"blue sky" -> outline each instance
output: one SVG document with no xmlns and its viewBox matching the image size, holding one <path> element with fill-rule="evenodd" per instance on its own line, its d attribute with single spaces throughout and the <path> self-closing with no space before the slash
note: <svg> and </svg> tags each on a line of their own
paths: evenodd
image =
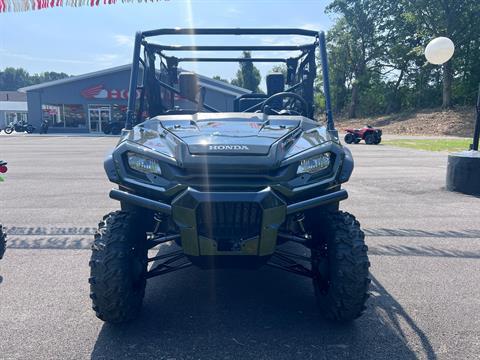
<svg viewBox="0 0 480 360">
<path fill-rule="evenodd" d="M 73 8 L 56 8 L 24 13 L 0 13 L 0 69 L 10 66 L 23 68 L 32 73 L 47 71 L 56 71 L 76 75 L 131 62 L 132 42 L 134 31 L 168 27 L 299 27 L 317 30 L 327 30 L 332 24 L 331 16 L 325 15 L 324 10 L 328 0 L 163 0 L 153 3 L 130 3 L 108 6 Z M 208 76 L 219 75 L 230 80 L 235 74 L 238 64 L 220 64 L 204 63 L 195 68 L 192 64 L 183 66 Z M 281 43 L 298 42 L 299 38 L 271 37 L 265 39 L 224 37 L 214 39 L 210 38 L 215 44 L 270 43 Z M 162 38 L 163 42 L 178 44 L 191 43 L 191 38 L 185 36 L 181 38 Z M 263 75 L 271 68 L 273 64 L 258 64 Z M 205 36 L 197 40 L 197 45 L 205 42 Z"/>
</svg>

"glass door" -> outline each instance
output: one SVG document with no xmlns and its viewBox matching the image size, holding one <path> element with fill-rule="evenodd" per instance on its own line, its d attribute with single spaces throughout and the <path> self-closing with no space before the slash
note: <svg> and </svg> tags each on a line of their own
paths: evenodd
<svg viewBox="0 0 480 360">
<path fill-rule="evenodd" d="M 110 107 L 89 107 L 88 113 L 89 119 L 89 128 L 90 132 L 102 132 L 105 127 L 107 126 L 110 121 L 111 115 L 111 111 Z"/>
<path fill-rule="evenodd" d="M 101 108 L 100 111 L 99 115 L 100 117 L 100 131 L 103 131 L 103 129 L 107 128 L 107 127 L 110 122 L 110 117 L 111 115 L 110 108 Z"/>
<path fill-rule="evenodd" d="M 102 131 L 100 129 L 100 112 L 98 109 L 94 108 L 90 108 L 89 111 L 89 128 L 90 132 L 98 132 Z"/>
</svg>

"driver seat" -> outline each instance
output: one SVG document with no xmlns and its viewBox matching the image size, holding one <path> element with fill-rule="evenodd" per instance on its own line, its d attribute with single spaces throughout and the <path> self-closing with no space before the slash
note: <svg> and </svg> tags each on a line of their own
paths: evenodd
<svg viewBox="0 0 480 360">
<path fill-rule="evenodd" d="M 267 93 L 269 97 L 277 93 L 284 92 L 285 90 L 285 78 L 283 74 L 281 73 L 271 73 L 266 76 Z"/>
<path fill-rule="evenodd" d="M 240 96 L 237 97 L 234 101 L 234 111 L 237 112 L 242 112 L 258 104 L 263 101 L 269 97 L 265 94 L 257 93 L 250 93 L 248 94 L 244 94 Z"/>
<path fill-rule="evenodd" d="M 195 73 L 187 72 L 180 72 L 178 79 L 180 96 L 187 100 L 191 103 L 197 103 L 196 107 L 198 111 L 202 111 L 205 98 L 206 89 L 200 85 L 198 77 Z M 190 107 L 186 104 L 183 104 L 183 108 L 187 109 Z"/>
</svg>

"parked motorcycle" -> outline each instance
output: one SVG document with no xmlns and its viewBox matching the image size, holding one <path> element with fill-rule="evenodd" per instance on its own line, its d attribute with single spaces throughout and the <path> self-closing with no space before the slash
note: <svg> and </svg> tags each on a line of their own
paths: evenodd
<svg viewBox="0 0 480 360">
<path fill-rule="evenodd" d="M 24 122 L 16 122 L 14 123 L 10 123 L 4 130 L 6 134 L 11 134 L 14 130 L 17 132 L 26 132 L 29 134 L 33 133 L 36 129 L 31 124 Z"/>
<path fill-rule="evenodd" d="M 49 125 L 48 120 L 43 120 L 41 126 L 39 133 L 42 134 L 46 134 L 48 133 Z"/>
</svg>

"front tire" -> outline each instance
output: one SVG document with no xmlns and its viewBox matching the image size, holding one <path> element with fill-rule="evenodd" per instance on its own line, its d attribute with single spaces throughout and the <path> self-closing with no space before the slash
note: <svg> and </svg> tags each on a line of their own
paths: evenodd
<svg viewBox="0 0 480 360">
<path fill-rule="evenodd" d="M 373 133 L 369 133 L 367 134 L 366 134 L 365 138 L 365 142 L 367 145 L 371 145 L 375 144 L 375 135 Z"/>
<path fill-rule="evenodd" d="M 347 133 L 344 138 L 344 139 L 347 144 L 351 144 L 354 143 L 355 139 L 355 136 L 351 133 Z"/>
<path fill-rule="evenodd" d="M 106 322 L 119 323 L 132 320 L 137 316 L 141 308 L 145 291 L 146 281 L 145 276 L 147 269 L 146 231 L 141 216 L 133 212 L 117 211 L 108 214 L 103 218 L 95 235 L 90 264 L 91 275 L 89 279 L 93 309 L 97 317 Z"/>
<path fill-rule="evenodd" d="M 339 211 L 332 213 L 328 213 L 322 216 L 322 222 L 321 226 L 316 225 L 313 234 L 314 247 L 312 251 L 312 269 L 315 275 L 313 281 L 315 293 L 318 305 L 328 319 L 345 322 L 353 320 L 361 316 L 365 308 L 365 303 L 368 297 L 368 290 L 370 282 L 368 269 L 370 265 L 367 254 L 367 247 L 364 241 L 364 234 L 354 216 L 346 212 Z"/>
<path fill-rule="evenodd" d="M 6 134 L 11 134 L 13 131 L 14 130 L 13 127 L 6 127 L 4 130 Z"/>
</svg>

